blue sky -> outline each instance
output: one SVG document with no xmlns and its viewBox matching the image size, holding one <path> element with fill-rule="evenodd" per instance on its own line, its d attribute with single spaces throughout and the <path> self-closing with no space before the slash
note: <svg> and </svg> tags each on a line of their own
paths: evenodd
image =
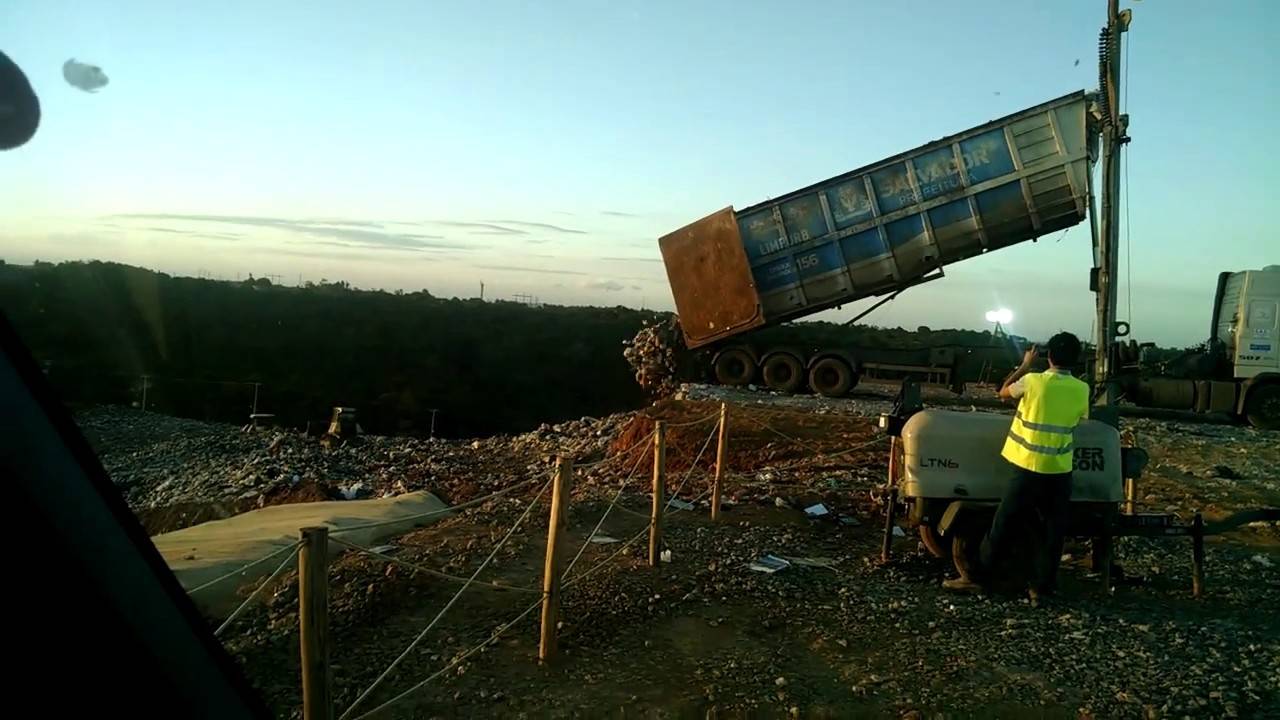
<svg viewBox="0 0 1280 720">
<path fill-rule="evenodd" d="M 655 238 L 726 205 L 743 207 L 1072 91 L 1096 86 L 1096 40 L 1106 1 L 1021 2 L 499 2 L 79 2 L 7 0 L 0 7 L 0 47 L 26 70 L 42 99 L 45 123 L 31 144 L 0 156 L 0 256 L 9 261 L 109 258 L 179 274 L 347 280 L 359 286 L 429 290 L 440 295 L 503 297 L 525 292 L 551 302 L 672 307 Z M 1203 339 L 1216 272 L 1280 262 L 1276 231 L 1264 218 L 1280 182 L 1277 35 L 1280 3 L 1136 2 L 1128 46 L 1129 171 L 1134 333 L 1170 345 Z M 1090 333 L 1093 300 L 1087 286 L 1090 253 L 1087 224 L 1067 232 L 950 267 L 946 280 L 914 289 L 867 319 L 878 324 L 981 327 L 984 311 L 1002 304 L 1015 310 L 1014 331 L 1040 337 L 1059 328 Z M 102 66 L 112 82 L 94 95 L 70 87 L 61 77 L 62 62 L 71 57 Z M 824 315 L 848 318 L 866 303 Z"/>
</svg>

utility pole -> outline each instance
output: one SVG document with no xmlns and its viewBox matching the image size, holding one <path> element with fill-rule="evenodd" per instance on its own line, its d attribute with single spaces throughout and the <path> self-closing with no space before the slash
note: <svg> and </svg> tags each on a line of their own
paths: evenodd
<svg viewBox="0 0 1280 720">
<path fill-rule="evenodd" d="M 149 385 L 149 375 L 144 374 L 142 377 L 143 382 L 142 386 L 141 407 L 142 412 L 146 410 L 147 402 L 147 396 Z"/>
<path fill-rule="evenodd" d="M 1100 36 L 1098 121 L 1101 125 L 1102 155 L 1102 181 L 1101 221 L 1092 288 L 1096 292 L 1097 310 L 1097 336 L 1094 377 L 1095 394 L 1102 405 L 1113 405 L 1118 399 L 1118 389 L 1113 378 L 1116 332 L 1117 283 L 1119 274 L 1119 203 L 1121 172 L 1121 149 L 1130 139 L 1127 134 L 1128 115 L 1121 112 L 1121 82 L 1122 36 L 1128 29 L 1131 18 L 1131 10 L 1119 11 L 1119 0 L 1108 0 L 1108 21 Z"/>
<path fill-rule="evenodd" d="M 436 416 L 439 410 L 435 408 L 430 408 L 431 415 L 429 437 L 431 439 L 433 439 L 436 425 Z"/>
<path fill-rule="evenodd" d="M 481 281 L 480 284 L 480 300 L 483 301 L 484 299 L 484 295 L 485 285 L 483 281 Z"/>
</svg>

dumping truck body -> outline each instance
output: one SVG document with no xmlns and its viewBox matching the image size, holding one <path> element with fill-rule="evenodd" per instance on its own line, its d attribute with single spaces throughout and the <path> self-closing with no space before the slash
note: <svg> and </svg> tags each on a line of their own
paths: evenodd
<svg viewBox="0 0 1280 720">
<path fill-rule="evenodd" d="M 1093 137 L 1087 125 L 1088 95 L 1076 92 L 744 209 L 726 208 L 660 238 L 659 244 L 687 347 L 714 350 L 716 379 L 727 384 L 747 384 L 759 368 L 769 386 L 790 391 L 802 384 L 806 367 L 812 388 L 824 394 L 841 394 L 856 382 L 856 358 L 844 351 L 752 348 L 746 337 L 752 330 L 804 317 L 863 298 L 888 295 L 941 276 L 944 266 L 1076 225 L 1085 219 L 1089 203 L 1089 171 Z M 852 378 L 837 378 L 841 363 Z M 825 359 L 833 360 L 815 374 L 815 368 Z"/>
</svg>

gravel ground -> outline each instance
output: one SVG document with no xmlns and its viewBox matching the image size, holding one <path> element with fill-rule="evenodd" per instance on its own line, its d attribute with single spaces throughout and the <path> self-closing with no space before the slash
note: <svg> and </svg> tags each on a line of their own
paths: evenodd
<svg viewBox="0 0 1280 720">
<path fill-rule="evenodd" d="M 1036 609 L 1020 597 L 952 595 L 938 586 L 951 567 L 924 553 L 911 533 L 896 541 L 892 563 L 879 564 L 879 486 L 885 474 L 885 448 L 877 443 L 831 462 L 816 457 L 873 441 L 876 397 L 841 400 L 832 408 L 755 396 L 730 406 L 728 506 L 723 523 L 710 524 L 704 507 L 668 515 L 666 543 L 673 560 L 653 570 L 643 565 L 644 538 L 565 591 L 560 655 L 547 667 L 536 664 L 536 611 L 500 638 L 379 717 L 912 717 L 1027 716 L 1078 718 L 1280 717 L 1280 582 L 1280 528 L 1254 526 L 1208 542 L 1206 598 L 1191 599 L 1189 541 L 1122 539 L 1116 552 L 1126 580 L 1109 593 L 1083 563 L 1084 547 L 1064 567 L 1060 596 Z M 298 435 L 285 438 L 297 455 L 269 453 L 273 437 L 113 410 L 81 418 L 104 451 L 104 463 L 134 501 L 165 502 L 158 485 L 182 472 L 195 497 L 226 492 L 234 470 L 279 464 L 281 474 L 301 466 L 332 487 L 364 480 L 379 494 L 411 481 L 458 497 L 547 472 L 544 455 L 569 446 L 586 458 L 611 458 L 647 436 L 654 417 L 668 420 L 669 483 L 689 479 L 681 498 L 697 497 L 708 485 L 709 454 L 693 462 L 714 424 L 693 422 L 717 410 L 721 395 L 704 402 L 664 402 L 643 413 L 473 444 L 366 438 L 331 452 Z M 1153 460 L 1140 491 L 1147 509 L 1222 514 L 1247 505 L 1280 503 L 1272 469 L 1280 462 L 1280 436 L 1239 427 L 1141 419 L 1125 423 Z M 335 696 L 340 712 L 404 649 L 457 590 L 456 584 L 348 553 L 334 561 L 331 580 Z M 290 575 L 234 625 L 226 643 L 281 717 L 298 716 L 296 579 Z M 537 599 L 537 594 L 471 589 L 370 699 L 366 711 L 442 668 Z M 533 492 L 488 503 L 395 540 L 396 557 L 464 577 L 473 572 L 530 501 Z M 570 556 L 579 550 L 627 473 L 629 455 L 575 476 L 568 525 Z M 546 505 L 534 511 L 481 578 L 533 589 L 540 581 L 546 530 Z M 770 576 L 746 568 L 763 553 L 821 559 L 829 568 L 795 566 Z M 644 528 L 646 520 L 615 508 L 601 526 L 601 534 L 626 540 Z M 641 457 L 621 504 L 643 514 L 648 467 Z M 573 573 L 596 567 L 620 546 L 589 544 Z M 850 521 L 809 520 L 800 509 L 819 499 Z M 184 452 L 201 460 L 181 465 Z"/>
</svg>

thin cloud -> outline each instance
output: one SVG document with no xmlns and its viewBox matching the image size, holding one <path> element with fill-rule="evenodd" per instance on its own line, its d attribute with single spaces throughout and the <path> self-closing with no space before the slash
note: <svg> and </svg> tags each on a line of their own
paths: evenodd
<svg viewBox="0 0 1280 720">
<path fill-rule="evenodd" d="M 600 214 L 608 216 L 630 218 L 638 218 L 643 216 L 638 214 L 621 211 L 611 210 L 602 210 Z"/>
<path fill-rule="evenodd" d="M 527 235 L 526 231 L 518 229 L 504 227 L 496 224 L 485 222 L 453 221 L 443 220 L 426 221 L 431 224 L 457 228 L 472 229 L 469 234 L 478 235 Z"/>
<path fill-rule="evenodd" d="M 609 257 L 599 257 L 598 260 L 608 261 L 631 262 L 639 262 L 660 263 L 663 261 L 659 258 L 622 257 L 613 256 Z"/>
<path fill-rule="evenodd" d="M 640 291 L 644 288 L 638 285 L 631 285 L 630 288 L 634 291 Z"/>
<path fill-rule="evenodd" d="M 498 220 L 493 222 L 519 226 L 568 234 L 587 234 L 586 231 L 546 223 L 515 220 Z"/>
<path fill-rule="evenodd" d="M 474 267 L 481 269 L 550 274 L 583 276 L 588 274 L 583 272 L 568 270 L 551 269 L 508 265 L 474 265 Z"/>
<path fill-rule="evenodd" d="M 315 219 L 311 220 L 298 221 L 306 224 L 356 227 L 379 228 L 383 227 L 383 223 L 372 221 L 356 220 L 334 219 Z"/>
<path fill-rule="evenodd" d="M 625 285 L 613 280 L 597 280 L 583 283 L 583 287 L 588 289 L 601 290 L 608 292 L 618 292 L 625 289 Z"/>
<path fill-rule="evenodd" d="M 369 229 L 360 225 L 363 221 L 343 221 L 345 226 L 337 226 L 336 221 L 325 221 L 323 225 L 315 221 L 256 216 L 237 216 L 161 213 L 116 214 L 109 217 L 140 220 L 169 220 L 212 223 L 271 228 L 300 234 L 315 238 L 326 238 L 364 247 L 389 247 L 411 250 L 422 250 L 430 248 L 471 249 L 471 246 L 454 243 L 442 242 L 444 236 L 407 233 L 398 233 Z"/>
</svg>

